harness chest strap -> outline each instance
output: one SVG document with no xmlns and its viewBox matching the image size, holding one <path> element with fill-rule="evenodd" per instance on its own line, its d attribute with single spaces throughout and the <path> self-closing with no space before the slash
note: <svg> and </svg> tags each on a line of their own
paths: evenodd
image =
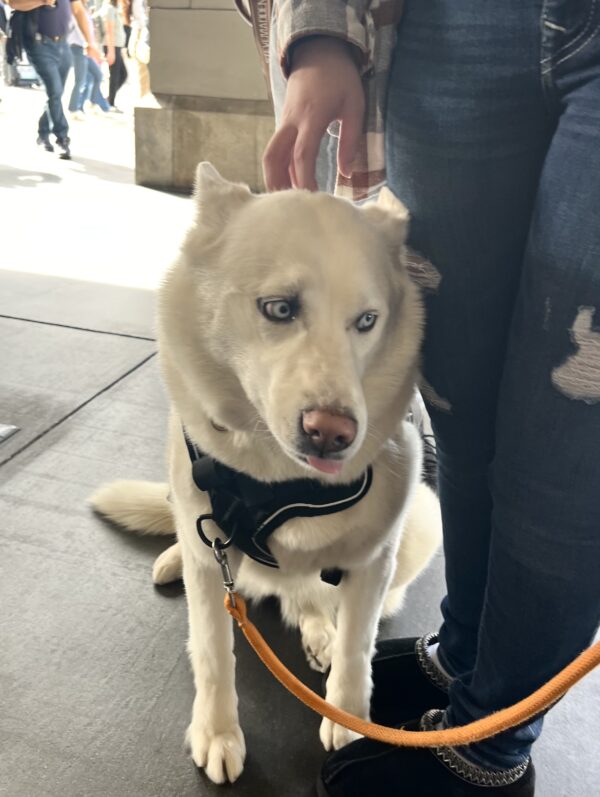
<svg viewBox="0 0 600 797">
<path fill-rule="evenodd" d="M 276 568 L 278 564 L 268 545 L 268 539 L 284 522 L 296 517 L 315 517 L 341 512 L 353 506 L 366 496 L 370 489 L 373 477 L 372 467 L 368 467 L 359 479 L 349 484 L 326 485 L 317 480 L 305 478 L 273 483 L 262 482 L 225 465 L 202 451 L 192 442 L 184 431 L 186 445 L 192 464 L 192 477 L 197 487 L 209 495 L 211 503 L 211 512 L 196 519 L 198 533 L 204 544 L 213 547 L 213 540 L 205 533 L 204 524 L 209 520 L 215 523 L 227 538 L 220 546 L 224 549 L 232 545 L 254 560 L 266 566 Z M 343 571 L 331 569 L 322 571 L 321 578 L 330 584 L 339 584 Z"/>
</svg>

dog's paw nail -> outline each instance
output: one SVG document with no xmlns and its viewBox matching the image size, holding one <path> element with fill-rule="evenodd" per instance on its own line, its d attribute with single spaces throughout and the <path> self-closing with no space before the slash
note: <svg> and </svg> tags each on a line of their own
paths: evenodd
<svg viewBox="0 0 600 797">
<path fill-rule="evenodd" d="M 333 733 L 334 723 L 327 718 L 324 718 L 321 723 L 319 735 L 324 748 L 328 752 L 333 750 Z"/>
<path fill-rule="evenodd" d="M 335 628 L 329 620 L 318 619 L 314 620 L 305 621 L 301 623 L 303 645 L 308 664 L 314 670 L 321 672 L 325 672 L 331 664 L 332 646 L 335 635 Z"/>
<path fill-rule="evenodd" d="M 339 725 L 335 724 L 333 732 L 333 748 L 337 750 L 358 739 L 361 738 L 360 735 Z"/>
<path fill-rule="evenodd" d="M 333 723 L 330 719 L 324 718 L 321 724 L 320 731 L 320 739 L 326 751 L 338 750 L 356 739 L 361 738 L 360 735 L 340 725 Z"/>
<path fill-rule="evenodd" d="M 229 731 L 220 733 L 212 733 L 200 728 L 190 726 L 188 730 L 187 739 L 192 758 L 197 767 L 204 770 L 209 779 L 215 783 L 220 784 L 227 782 L 233 783 L 242 772 L 246 753 L 243 734 L 239 726 L 232 727 Z"/>
</svg>

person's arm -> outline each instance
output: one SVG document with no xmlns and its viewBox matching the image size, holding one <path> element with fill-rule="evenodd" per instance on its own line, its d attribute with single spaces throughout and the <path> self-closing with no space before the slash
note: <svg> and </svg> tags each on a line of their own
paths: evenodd
<svg viewBox="0 0 600 797">
<path fill-rule="evenodd" d="M 365 23 L 372 0 L 303 0 L 275 0 L 277 11 L 277 35 L 279 61 L 285 77 L 290 76 L 292 57 L 297 42 L 310 36 L 324 36 L 333 37 L 349 44 L 360 69 L 367 69 L 370 65 L 370 60 L 372 44 L 369 33 L 369 26 Z"/>
<path fill-rule="evenodd" d="M 320 36 L 299 41 L 294 47 L 289 66 L 289 75 L 280 126 L 268 144 L 263 160 L 264 179 L 268 190 L 280 190 L 292 187 L 317 190 L 315 171 L 320 142 L 330 124 L 336 120 L 341 123 L 338 148 L 338 168 L 341 174 L 349 177 L 363 130 L 365 100 L 360 73 L 350 47 L 338 38 Z"/>
<path fill-rule="evenodd" d="M 87 47 L 87 55 L 92 58 L 97 62 L 101 62 L 101 57 L 99 52 L 96 47 L 92 32 L 90 29 L 88 18 L 84 8 L 80 0 L 72 0 L 71 5 L 72 13 L 79 28 L 85 39 Z"/>
<path fill-rule="evenodd" d="M 329 125 L 336 120 L 341 122 L 338 152 L 338 170 L 345 175 L 349 175 L 362 133 L 364 113 L 364 95 L 360 73 L 370 67 L 371 45 L 365 19 L 370 0 L 306 0 L 302 3 L 280 0 L 277 6 L 279 62 L 288 81 L 280 125 L 265 151 L 263 167 L 266 186 L 270 191 L 294 187 L 316 190 L 315 167 L 320 142 Z"/>
<path fill-rule="evenodd" d="M 106 42 L 107 52 L 106 59 L 108 64 L 110 65 L 114 64 L 116 56 L 115 49 L 115 25 L 114 20 L 108 12 L 104 18 L 104 23 Z"/>
</svg>

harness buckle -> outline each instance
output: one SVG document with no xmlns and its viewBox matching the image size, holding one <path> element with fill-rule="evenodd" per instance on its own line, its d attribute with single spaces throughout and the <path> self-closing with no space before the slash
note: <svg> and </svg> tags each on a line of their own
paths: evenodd
<svg viewBox="0 0 600 797">
<path fill-rule="evenodd" d="M 221 569 L 223 585 L 230 598 L 231 605 L 234 609 L 236 607 L 235 596 L 235 584 L 230 569 L 226 552 L 225 551 L 223 543 L 216 537 L 212 543 L 212 547 L 215 558 Z"/>
</svg>

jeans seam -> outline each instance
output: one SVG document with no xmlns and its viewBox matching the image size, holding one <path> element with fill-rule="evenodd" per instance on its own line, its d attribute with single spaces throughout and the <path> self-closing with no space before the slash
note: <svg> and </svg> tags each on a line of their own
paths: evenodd
<svg viewBox="0 0 600 797">
<path fill-rule="evenodd" d="M 563 58 L 554 63 L 553 67 L 555 67 L 565 62 L 574 56 L 581 51 L 594 39 L 596 35 L 600 30 L 600 22 L 596 27 L 589 36 L 577 49 L 563 57 Z"/>
<path fill-rule="evenodd" d="M 593 15 L 598 0 L 592 0 L 592 3 L 585 26 L 575 37 L 575 38 L 558 48 L 556 52 L 544 59 L 542 59 L 542 64 L 547 62 L 558 56 L 567 49 L 575 44 L 581 38 L 586 35 L 592 23 Z M 548 17 L 544 16 L 542 20 L 546 21 Z"/>
</svg>

